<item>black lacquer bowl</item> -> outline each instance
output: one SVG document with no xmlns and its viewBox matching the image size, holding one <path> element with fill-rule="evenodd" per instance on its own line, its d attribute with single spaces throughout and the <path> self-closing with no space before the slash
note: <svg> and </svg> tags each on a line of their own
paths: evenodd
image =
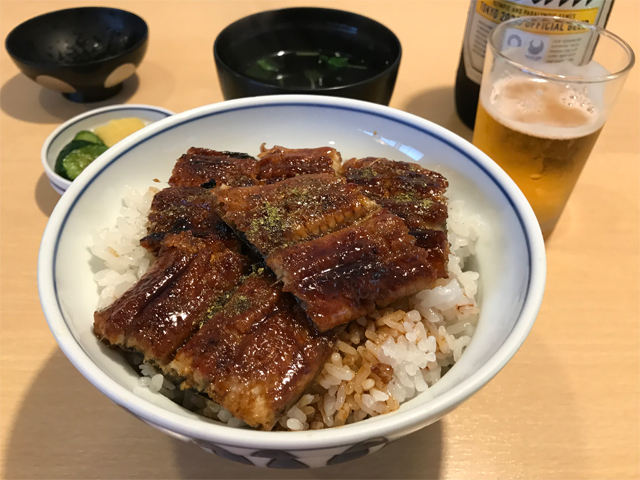
<svg viewBox="0 0 640 480">
<path fill-rule="evenodd" d="M 221 87 L 225 100 L 271 94 L 296 93 L 330 95 L 368 101 L 388 105 L 394 89 L 401 58 L 401 45 L 395 34 L 382 24 L 361 15 L 333 9 L 302 7 L 261 12 L 241 19 L 226 27 L 216 38 L 213 51 Z"/>
<path fill-rule="evenodd" d="M 122 10 L 103 7 L 81 7 L 51 12 L 32 18 L 14 28 L 5 39 L 5 46 L 10 56 L 24 74 L 44 87 L 60 92 L 68 99 L 79 102 L 91 102 L 106 99 L 116 94 L 122 87 L 122 82 L 131 76 L 143 59 L 148 44 L 148 27 L 145 21 L 135 14 Z"/>
</svg>

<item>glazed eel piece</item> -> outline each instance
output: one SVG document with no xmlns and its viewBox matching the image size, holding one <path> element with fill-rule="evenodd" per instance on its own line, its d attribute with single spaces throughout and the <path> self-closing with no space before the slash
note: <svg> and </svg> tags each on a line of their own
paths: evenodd
<svg viewBox="0 0 640 480">
<path fill-rule="evenodd" d="M 326 331 L 355 319 L 378 307 L 387 305 L 394 300 L 432 286 L 438 276 L 435 268 L 430 264 L 427 251 L 414 245 L 416 239 L 410 235 L 402 220 L 363 195 L 358 186 L 346 183 L 344 179 L 326 174 L 297 176 L 271 185 L 217 190 L 211 194 L 217 199 L 218 213 L 241 237 L 265 258 L 267 264 L 282 282 L 284 291 L 293 293 L 320 331 Z"/>
<path fill-rule="evenodd" d="M 270 149 L 266 149 L 263 143 L 259 156 L 259 169 L 258 178 L 262 183 L 269 184 L 297 176 L 302 175 L 325 173 L 335 175 L 340 168 L 342 161 L 340 154 L 334 148 L 328 147 L 293 149 L 275 145 Z"/>
<path fill-rule="evenodd" d="M 181 346 L 221 308 L 246 274 L 250 273 L 250 263 L 247 258 L 227 248 L 222 241 L 212 238 L 196 238 L 190 231 L 167 235 L 162 242 L 157 260 L 142 278 L 111 305 L 94 313 L 94 334 L 108 344 L 133 349 L 143 354 L 146 361 L 161 367 L 171 360 L 176 350 Z"/>
<path fill-rule="evenodd" d="M 230 228 L 226 225 L 215 211 L 213 198 L 208 189 L 199 187 L 179 186 L 166 188 L 156 193 L 153 199 L 149 215 L 148 235 L 141 239 L 141 245 L 153 252 L 157 252 L 160 247 L 165 236 L 183 231 L 191 231 L 194 236 L 202 238 L 213 237 L 222 241 L 230 250 L 239 251 L 240 243 Z"/>
<path fill-rule="evenodd" d="M 315 174 L 295 177 L 268 185 L 242 188 L 217 189 L 212 192 L 218 212 L 224 221 L 265 259 L 275 250 L 336 231 L 379 209 L 378 205 L 363 195 L 357 185 L 350 185 L 342 178 L 329 174 Z"/>
<path fill-rule="evenodd" d="M 320 370 L 333 349 L 334 334 L 320 334 L 290 294 L 284 293 L 273 275 L 264 268 L 247 278 L 221 310 L 177 352 L 175 358 L 165 369 L 168 374 L 183 379 L 182 388 L 191 388 L 204 392 L 234 415 L 254 427 L 270 430 L 283 412 L 297 400 Z"/>
<path fill-rule="evenodd" d="M 416 244 L 428 251 L 430 261 L 435 267 L 439 277 L 446 277 L 449 248 L 446 225 L 448 214 L 446 192 L 448 185 L 447 179 L 438 173 L 423 168 L 416 164 L 373 157 L 359 159 L 352 159 L 343 164 L 341 173 L 348 182 L 360 186 L 365 195 L 404 220 L 409 230 L 409 234 L 416 238 Z"/>
<path fill-rule="evenodd" d="M 192 187 L 205 186 L 209 188 L 217 186 L 247 186 L 272 183 L 300 175 L 323 173 L 336 175 L 341 165 L 341 154 L 331 147 L 293 149 L 277 146 L 267 150 L 263 143 L 258 161 L 248 154 L 192 147 L 178 159 L 168 183 L 173 186 L 187 186 Z"/>
<path fill-rule="evenodd" d="M 398 299 L 432 286 L 439 275 L 429 259 L 427 251 L 414 245 L 415 239 L 410 235 L 402 219 L 385 209 L 380 209 L 358 222 L 335 233 L 279 250 L 267 258 L 267 264 L 283 282 L 285 290 L 294 294 L 307 313 L 322 331 L 335 327 L 364 315 L 378 307 L 383 307 Z"/>
<path fill-rule="evenodd" d="M 257 176 L 258 172 L 258 162 L 250 155 L 243 153 L 211 150 L 211 149 L 191 147 L 188 151 L 179 158 L 173 169 L 169 184 L 173 186 L 188 186 L 195 187 L 204 185 L 213 186 L 227 185 L 232 186 L 248 186 L 258 184 Z"/>
</svg>

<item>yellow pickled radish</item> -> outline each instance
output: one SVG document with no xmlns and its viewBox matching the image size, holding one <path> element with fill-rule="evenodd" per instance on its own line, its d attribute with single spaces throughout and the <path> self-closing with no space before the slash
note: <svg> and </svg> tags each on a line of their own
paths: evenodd
<svg viewBox="0 0 640 480">
<path fill-rule="evenodd" d="M 93 132 L 103 141 L 106 146 L 110 147 L 124 138 L 146 126 L 142 119 L 131 117 L 129 118 L 125 118 L 112 120 L 104 126 L 96 127 Z"/>
</svg>

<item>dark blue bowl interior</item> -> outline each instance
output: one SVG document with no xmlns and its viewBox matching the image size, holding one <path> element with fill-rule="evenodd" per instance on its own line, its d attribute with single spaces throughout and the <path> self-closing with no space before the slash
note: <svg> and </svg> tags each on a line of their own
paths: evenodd
<svg viewBox="0 0 640 480">
<path fill-rule="evenodd" d="M 28 64 L 42 66 L 74 66 L 102 62 L 134 50 L 148 38 L 148 28 L 144 20 L 132 13 L 118 9 L 98 7 L 83 7 L 51 12 L 31 19 L 18 26 L 7 36 L 6 43 L 7 52 L 15 59 Z"/>
</svg>

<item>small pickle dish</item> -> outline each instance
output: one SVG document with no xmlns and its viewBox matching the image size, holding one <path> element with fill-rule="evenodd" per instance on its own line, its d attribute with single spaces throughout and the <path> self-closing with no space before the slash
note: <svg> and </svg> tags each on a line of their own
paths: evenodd
<svg viewBox="0 0 640 480">
<path fill-rule="evenodd" d="M 124 104 L 103 107 L 91 110 L 71 118 L 55 129 L 47 138 L 43 145 L 41 152 L 41 161 L 45 172 L 53 189 L 62 195 L 71 184 L 71 180 L 60 175 L 56 170 L 57 160 L 63 150 L 82 132 L 89 132 L 106 125 L 110 122 L 128 118 L 139 119 L 145 126 L 172 115 L 174 113 L 164 108 L 147 105 Z"/>
</svg>

